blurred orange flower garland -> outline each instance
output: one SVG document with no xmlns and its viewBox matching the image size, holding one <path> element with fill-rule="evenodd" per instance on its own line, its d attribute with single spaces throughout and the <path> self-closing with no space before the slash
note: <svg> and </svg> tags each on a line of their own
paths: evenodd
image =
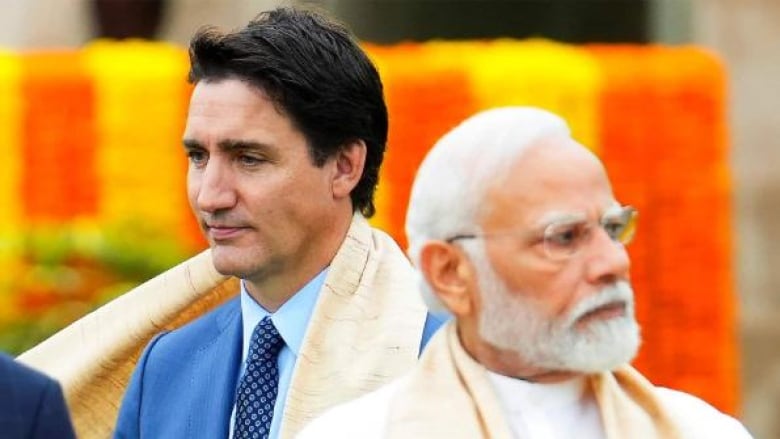
<svg viewBox="0 0 780 439">
<path fill-rule="evenodd" d="M 732 259 L 731 188 L 725 121 L 725 85 L 724 68 L 713 55 L 694 47 L 669 48 L 655 47 L 606 46 L 590 48 L 604 68 L 607 85 L 601 100 L 603 160 L 613 180 L 618 198 L 634 204 L 640 210 L 640 232 L 632 248 L 632 273 L 637 294 L 638 317 L 642 326 L 645 346 L 635 364 L 659 384 L 688 390 L 703 397 L 718 407 L 731 412 L 737 407 L 738 363 L 736 316 Z"/>
<path fill-rule="evenodd" d="M 129 220 L 146 222 L 185 242 L 193 236 L 188 232 L 190 219 L 182 175 L 186 168 L 185 154 L 181 142 L 189 85 L 185 82 L 188 66 L 186 53 L 177 46 L 139 41 L 124 42 L 96 41 L 82 51 L 96 89 L 95 102 L 100 111 L 96 116 L 97 135 L 101 146 L 97 159 L 102 191 L 99 208 L 99 223 L 122 224 Z"/>
<path fill-rule="evenodd" d="M 0 51 L 0 120 L 2 124 L 0 131 L 0 146 L 3 158 L 0 162 L 0 268 L 0 322 L 15 320 L 18 316 L 13 302 L 16 298 L 10 293 L 13 277 L 20 271 L 18 258 L 20 229 L 22 220 L 21 173 L 22 166 L 21 141 L 21 107 L 22 103 L 20 82 L 21 74 L 21 58 L 13 53 Z"/>
<path fill-rule="evenodd" d="M 637 365 L 652 381 L 698 394 L 731 414 L 737 407 L 737 342 L 735 336 L 736 305 L 732 267 L 731 184 L 728 173 L 723 66 L 701 49 L 639 46 L 580 47 L 539 40 L 472 42 L 436 42 L 390 46 L 365 45 L 384 78 L 390 118 L 389 143 L 378 192 L 376 223 L 405 244 L 403 225 L 409 189 L 419 162 L 438 137 L 474 111 L 501 105 L 535 105 L 555 111 L 568 119 L 576 138 L 603 157 L 620 201 L 640 208 L 641 231 L 631 248 L 638 312 L 645 340 Z M 0 262 L 20 269 L 15 276 L 0 279 L 0 332 L 21 320 L 39 318 L 29 309 L 12 308 L 19 298 L 35 292 L 43 266 L 67 265 L 71 292 L 56 297 L 58 281 L 49 282 L 46 309 L 55 315 L 76 299 L 82 304 L 65 313 L 70 319 L 204 246 L 185 203 L 184 155 L 179 142 L 186 110 L 186 52 L 158 43 L 97 42 L 76 53 L 0 54 L 0 113 L 10 126 L 0 132 L 5 160 L 0 163 L 0 202 L 11 207 L 0 212 Z"/>
<path fill-rule="evenodd" d="M 440 63 L 429 57 L 425 46 L 411 44 L 397 47 L 367 46 L 367 50 L 376 62 L 382 76 L 390 120 L 389 125 L 388 145 L 382 167 L 377 197 L 377 215 L 373 220 L 374 224 L 390 232 L 404 249 L 406 245 L 404 227 L 406 208 L 409 198 L 409 192 L 417 168 L 428 150 L 439 137 L 477 109 L 475 100 L 469 85 L 467 71 Z"/>
<path fill-rule="evenodd" d="M 26 219 L 34 223 L 55 223 L 67 221 L 79 216 L 90 216 L 96 213 L 97 192 L 99 188 L 94 163 L 96 141 L 95 137 L 93 84 L 85 73 L 80 53 L 76 52 L 31 53 L 22 58 L 22 99 L 23 105 L 22 160 L 23 165 L 22 194 Z"/>
<path fill-rule="evenodd" d="M 188 91 L 186 53 L 178 47 L 151 43 L 115 43 L 99 41 L 80 51 L 33 52 L 0 56 L 0 115 L 6 116 L 1 136 L 4 159 L 0 181 L 0 200 L 5 206 L 0 213 L 0 260 L 5 268 L 0 278 L 0 348 L 14 352 L 23 350 L 106 300 L 164 270 L 203 247 L 202 240 L 193 239 L 191 215 L 187 212 L 183 175 L 186 161 L 179 145 Z"/>
</svg>

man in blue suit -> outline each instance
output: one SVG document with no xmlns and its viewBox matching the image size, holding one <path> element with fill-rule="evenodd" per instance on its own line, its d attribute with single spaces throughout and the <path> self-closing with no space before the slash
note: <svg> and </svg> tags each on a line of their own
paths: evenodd
<svg viewBox="0 0 780 439">
<path fill-rule="evenodd" d="M 417 292 L 417 278 L 402 250 L 386 235 L 365 221 L 375 212 L 373 198 L 387 138 L 387 113 L 378 71 L 345 28 L 318 13 L 282 7 L 262 14 L 238 31 L 225 33 L 209 27 L 196 34 L 190 44 L 190 80 L 194 85 L 183 141 L 189 163 L 187 182 L 190 204 L 209 242 L 216 271 L 240 278 L 240 296 L 188 325 L 152 339 L 138 362 L 121 407 L 115 435 L 119 438 L 158 437 L 162 438 L 291 437 L 325 409 L 364 394 L 412 368 L 423 345 L 441 322 L 428 313 Z"/>
<path fill-rule="evenodd" d="M 75 438 L 75 436 L 59 384 L 52 379 L 15 361 L 4 354 L 0 354 L 0 437 L 8 439 L 29 439 L 37 438 L 46 439 L 64 439 Z"/>
</svg>

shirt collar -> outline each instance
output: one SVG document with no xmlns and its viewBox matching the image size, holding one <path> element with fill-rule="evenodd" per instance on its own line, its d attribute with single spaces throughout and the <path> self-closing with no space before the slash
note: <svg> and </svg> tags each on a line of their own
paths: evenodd
<svg viewBox="0 0 780 439">
<path fill-rule="evenodd" d="M 257 324 L 264 318 L 270 315 L 275 327 L 285 342 L 286 347 L 290 349 L 297 357 L 317 298 L 325 279 L 328 269 L 326 268 L 306 284 L 302 289 L 297 292 L 274 313 L 269 313 L 250 296 L 243 280 L 241 281 L 240 296 L 243 326 L 243 352 L 247 352 L 252 334 Z"/>
</svg>

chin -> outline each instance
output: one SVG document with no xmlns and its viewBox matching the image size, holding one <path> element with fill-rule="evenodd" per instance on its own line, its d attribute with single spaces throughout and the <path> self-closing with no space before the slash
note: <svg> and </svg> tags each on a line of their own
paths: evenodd
<svg viewBox="0 0 780 439">
<path fill-rule="evenodd" d="M 626 317 L 621 319 L 612 319 L 590 328 L 590 333 L 586 335 L 581 335 L 574 337 L 568 352 L 565 356 L 565 362 L 571 369 L 586 372 L 598 372 L 612 370 L 633 360 L 637 354 L 641 343 L 640 328 L 634 319 Z"/>
<path fill-rule="evenodd" d="M 217 272 L 223 275 L 228 276 L 235 276 L 241 278 L 241 270 L 233 264 L 227 262 L 220 259 L 213 259 L 213 264 Z"/>
<path fill-rule="evenodd" d="M 223 275 L 244 278 L 249 269 L 244 262 L 245 258 L 238 255 L 236 249 L 232 248 L 227 248 L 220 246 L 212 246 L 212 261 L 216 271 Z"/>
</svg>

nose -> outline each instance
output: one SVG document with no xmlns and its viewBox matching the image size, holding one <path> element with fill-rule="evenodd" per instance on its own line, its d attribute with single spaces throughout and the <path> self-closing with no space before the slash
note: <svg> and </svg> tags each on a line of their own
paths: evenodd
<svg viewBox="0 0 780 439">
<path fill-rule="evenodd" d="M 191 169 L 189 179 L 190 189 L 195 207 L 199 210 L 205 212 L 213 213 L 231 208 L 235 206 L 237 197 L 231 172 L 217 161 L 212 159 L 201 169 Z"/>
<path fill-rule="evenodd" d="M 624 245 L 611 239 L 606 231 L 599 227 L 597 232 L 593 234 L 589 250 L 587 264 L 587 273 L 588 279 L 591 283 L 600 284 L 612 283 L 618 280 L 623 280 L 629 278 L 630 262 L 628 254 Z"/>
</svg>

